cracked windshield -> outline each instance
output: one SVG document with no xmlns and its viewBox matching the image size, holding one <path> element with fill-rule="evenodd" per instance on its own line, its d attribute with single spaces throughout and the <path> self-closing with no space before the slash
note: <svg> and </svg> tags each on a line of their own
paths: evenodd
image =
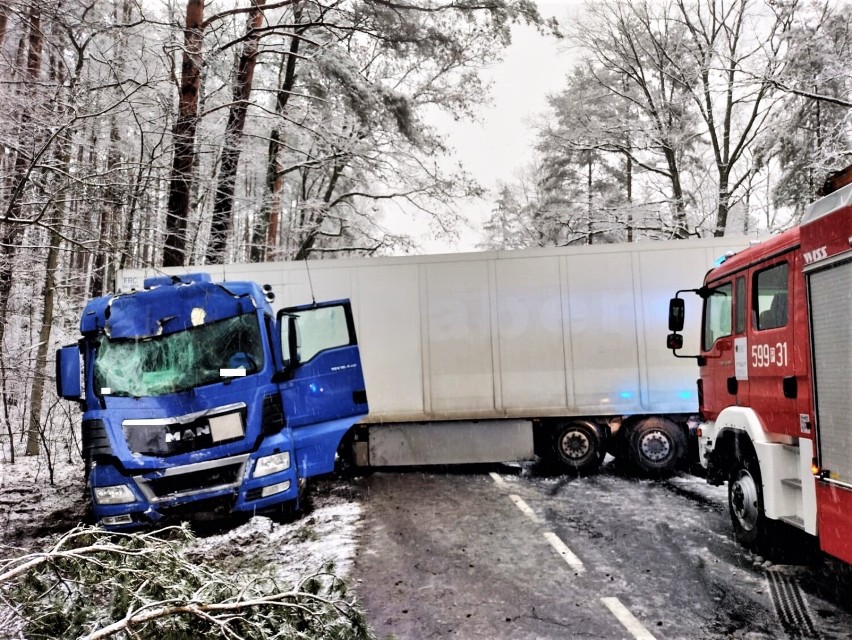
<svg viewBox="0 0 852 640">
<path fill-rule="evenodd" d="M 220 381 L 222 369 L 243 369 L 249 374 L 258 371 L 264 365 L 258 320 L 255 315 L 242 315 L 233 318 L 154 338 L 111 340 L 105 336 L 101 338 L 95 361 L 95 388 L 103 395 L 142 397 L 162 395 Z"/>
</svg>

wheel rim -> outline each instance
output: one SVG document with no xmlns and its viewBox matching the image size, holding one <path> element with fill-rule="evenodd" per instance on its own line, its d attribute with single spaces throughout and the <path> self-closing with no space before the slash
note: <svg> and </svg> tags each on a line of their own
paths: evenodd
<svg viewBox="0 0 852 640">
<path fill-rule="evenodd" d="M 758 489 L 753 477 L 748 471 L 743 469 L 733 483 L 730 490 L 730 505 L 732 513 L 744 531 L 753 531 L 757 524 L 759 516 L 758 499 Z"/>
<path fill-rule="evenodd" d="M 640 445 L 641 452 L 644 457 L 653 462 L 662 462 L 670 456 L 672 449 L 672 444 L 666 435 L 659 431 L 653 431 L 646 434 L 641 438 Z"/>
<path fill-rule="evenodd" d="M 568 431 L 562 435 L 560 448 L 564 456 L 569 459 L 574 461 L 579 460 L 587 456 L 591 449 L 591 442 L 587 434 L 581 431 Z"/>
</svg>

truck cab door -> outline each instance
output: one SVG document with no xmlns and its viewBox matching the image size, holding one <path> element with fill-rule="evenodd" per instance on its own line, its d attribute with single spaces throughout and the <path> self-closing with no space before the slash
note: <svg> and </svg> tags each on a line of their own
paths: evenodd
<svg viewBox="0 0 852 640">
<path fill-rule="evenodd" d="M 762 264 L 752 270 L 750 274 L 752 292 L 752 320 L 750 329 L 748 358 L 750 394 L 750 406 L 755 410 L 771 431 L 797 437 L 802 435 L 800 419 L 803 395 L 807 393 L 806 372 L 798 365 L 794 348 L 794 336 L 796 316 L 793 302 L 795 298 L 793 289 L 797 284 L 793 275 L 795 271 L 788 254 Z"/>
<path fill-rule="evenodd" d="M 732 280 L 713 286 L 705 299 L 702 325 L 701 350 L 704 362 L 701 368 L 701 377 L 703 385 L 703 396 L 702 409 L 706 419 L 714 420 L 724 408 L 736 404 L 737 391 L 735 363 L 735 339 L 733 330 L 734 286 Z"/>
<path fill-rule="evenodd" d="M 369 412 L 364 380 L 351 306 L 348 300 L 342 300 L 283 309 L 278 314 L 284 369 L 280 387 L 286 423 L 292 432 L 299 475 L 304 478 L 334 470 L 335 455 L 341 439 L 353 424 Z"/>
</svg>

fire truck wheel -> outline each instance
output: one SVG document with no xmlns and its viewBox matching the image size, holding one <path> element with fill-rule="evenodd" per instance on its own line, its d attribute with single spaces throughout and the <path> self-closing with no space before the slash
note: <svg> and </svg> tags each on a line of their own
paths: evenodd
<svg viewBox="0 0 852 640">
<path fill-rule="evenodd" d="M 627 434 L 628 450 L 631 461 L 640 471 L 653 475 L 668 475 L 674 472 L 678 464 L 683 457 L 687 447 L 686 437 L 683 430 L 677 425 L 669 420 L 658 417 L 651 417 L 643 420 L 633 426 Z"/>
<path fill-rule="evenodd" d="M 728 482 L 728 504 L 735 535 L 738 541 L 746 545 L 752 545 L 761 537 L 766 523 L 764 514 L 761 478 L 758 463 L 752 455 L 735 460 Z"/>
<path fill-rule="evenodd" d="M 555 461 L 562 471 L 579 474 L 586 474 L 595 472 L 600 465 L 603 456 L 601 438 L 597 428 L 591 423 L 579 421 L 559 423 L 555 431 L 554 444 Z"/>
</svg>

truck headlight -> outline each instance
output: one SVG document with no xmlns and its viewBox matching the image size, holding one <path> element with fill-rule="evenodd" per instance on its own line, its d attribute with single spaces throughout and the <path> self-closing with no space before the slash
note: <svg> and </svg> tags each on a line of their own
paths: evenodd
<svg viewBox="0 0 852 640">
<path fill-rule="evenodd" d="M 255 478 L 265 476 L 285 470 L 290 467 L 290 452 L 282 452 L 256 459 L 253 475 Z"/>
<path fill-rule="evenodd" d="M 117 485 L 98 487 L 94 487 L 94 495 L 96 503 L 107 505 L 135 502 L 136 498 L 128 486 L 123 485 Z"/>
</svg>

